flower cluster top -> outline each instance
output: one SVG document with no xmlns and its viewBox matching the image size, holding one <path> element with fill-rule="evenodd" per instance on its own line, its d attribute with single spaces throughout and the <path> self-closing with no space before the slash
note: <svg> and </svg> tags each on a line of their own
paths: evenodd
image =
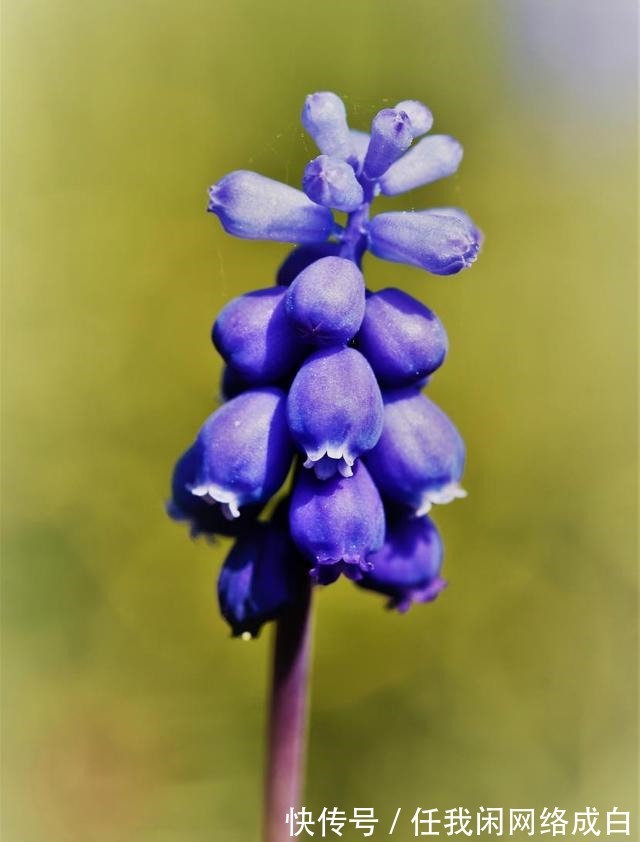
<svg viewBox="0 0 640 842">
<path fill-rule="evenodd" d="M 447 276 L 469 266 L 478 254 L 482 236 L 465 212 L 451 208 L 369 215 L 372 201 L 378 194 L 396 195 L 454 173 L 462 158 L 461 144 L 446 135 L 428 135 L 434 119 L 423 103 L 407 100 L 374 116 L 370 134 L 349 129 L 343 101 L 331 92 L 307 96 L 301 120 L 322 153 L 306 166 L 301 191 L 250 171 L 233 171 L 210 188 L 208 210 L 218 217 L 226 231 L 242 238 L 274 240 L 298 244 L 277 272 L 276 284 L 229 301 L 214 323 L 212 341 L 226 363 L 222 387 L 225 403 L 205 421 L 196 439 L 179 460 L 174 471 L 169 514 L 190 523 L 192 534 L 227 535 L 237 539 L 221 571 L 218 588 L 221 611 L 236 634 L 255 635 L 264 622 L 276 617 L 296 600 L 307 579 L 327 585 L 343 574 L 361 586 L 388 595 L 391 606 L 404 610 L 413 602 L 431 601 L 441 590 L 442 541 L 428 513 L 434 503 L 446 503 L 465 494 L 460 485 L 465 459 L 464 443 L 452 422 L 421 390 L 444 361 L 448 345 L 445 329 L 432 311 L 398 288 L 367 292 L 361 267 L 364 252 Z M 292 487 L 265 519 L 263 510 L 282 488 L 293 466 Z M 337 225 L 331 209 L 347 213 L 346 225 Z"/>
<path fill-rule="evenodd" d="M 304 244 L 335 243 L 337 254 L 359 261 L 366 249 L 381 258 L 420 267 L 434 274 L 449 275 L 469 266 L 476 259 L 481 241 L 480 233 L 463 211 L 451 208 L 385 213 L 369 218 L 370 203 L 380 193 L 390 196 L 403 193 L 456 173 L 462 158 L 462 146 L 450 135 L 428 135 L 433 123 L 432 114 L 424 104 L 416 101 L 401 102 L 395 108 L 383 109 L 373 118 L 370 134 L 348 128 L 344 102 L 334 93 L 322 92 L 308 96 L 302 114 L 302 125 L 313 138 L 322 154 L 309 162 L 304 173 L 301 191 L 253 172 L 242 170 L 232 172 L 210 188 L 208 210 L 218 216 L 226 231 L 238 237 Z M 349 223 L 343 228 L 334 221 L 331 209 L 349 213 Z"/>
</svg>

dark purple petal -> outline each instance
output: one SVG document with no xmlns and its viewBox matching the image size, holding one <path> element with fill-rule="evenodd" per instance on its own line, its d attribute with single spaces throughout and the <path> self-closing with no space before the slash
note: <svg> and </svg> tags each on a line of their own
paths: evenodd
<svg viewBox="0 0 640 842">
<path fill-rule="evenodd" d="M 383 259 L 420 267 L 434 274 L 447 275 L 456 273 L 472 264 L 475 260 L 479 251 L 481 239 L 480 234 L 467 215 L 448 208 L 444 211 L 391 212 L 378 215 L 371 220 L 369 230 L 369 247 L 373 254 Z"/>
<path fill-rule="evenodd" d="M 411 508 L 418 514 L 426 514 L 433 504 L 442 504 L 467 495 L 460 485 L 464 468 L 465 448 L 460 434 L 444 412 L 415 388 L 384 393 L 384 428 L 378 443 L 365 457 L 366 464 L 382 495 L 391 501 Z"/>
<path fill-rule="evenodd" d="M 345 161 L 322 154 L 310 162 L 305 169 L 303 180 L 303 188 L 305 193 L 311 200 L 320 205 L 346 212 L 353 212 L 363 203 L 363 189 L 357 180 L 352 166 Z"/>
<path fill-rule="evenodd" d="M 314 243 L 327 239 L 335 228 L 331 212 L 308 199 L 301 191 L 251 171 L 239 170 L 231 173 L 209 188 L 209 202 L 207 210 L 218 216 L 224 228 L 228 233 L 242 238 L 270 240 L 295 243 Z"/>
<path fill-rule="evenodd" d="M 220 394 L 223 401 L 228 401 L 244 392 L 249 391 L 252 387 L 242 376 L 229 365 L 225 365 L 223 369 L 220 385 Z"/>
<path fill-rule="evenodd" d="M 319 259 L 302 271 L 288 289 L 286 297 L 286 309 L 291 322 L 304 338 L 316 345 L 344 345 L 354 337 L 360 327 L 365 311 L 365 288 L 363 275 L 353 261 L 332 256 Z"/>
<path fill-rule="evenodd" d="M 369 364 L 359 352 L 351 348 L 321 350 L 307 359 L 293 381 L 287 401 L 287 416 L 292 436 L 306 454 L 305 467 L 314 469 L 318 477 L 325 479 L 338 471 L 345 477 L 350 476 L 356 459 L 376 444 L 382 430 L 383 406 L 379 388 Z"/>
<path fill-rule="evenodd" d="M 272 287 L 246 294 L 232 300 L 221 311 L 213 327 L 212 339 L 215 346 L 224 359 L 246 383 L 259 385 L 274 384 L 289 373 L 302 359 L 304 352 L 303 344 L 288 318 L 285 305 L 286 287 Z"/>
<path fill-rule="evenodd" d="M 433 135 L 423 139 L 390 167 L 380 180 L 382 194 L 394 195 L 406 192 L 456 173 L 463 156 L 463 149 L 459 142 L 453 138 L 445 135 Z"/>
<path fill-rule="evenodd" d="M 388 519 L 384 546 L 368 557 L 373 569 L 366 572 L 358 583 L 361 587 L 390 596 L 389 606 L 405 612 L 413 602 L 424 602 L 434 600 L 446 584 L 440 576 L 444 551 L 442 541 L 433 521 L 428 516 L 418 517 L 406 514 L 396 519 Z"/>
<path fill-rule="evenodd" d="M 356 580 L 370 567 L 367 557 L 382 546 L 385 528 L 384 511 L 377 489 L 363 464 L 359 462 L 354 467 L 353 476 L 347 478 L 337 475 L 325 481 L 319 480 L 311 471 L 300 471 L 294 484 L 290 512 L 290 527 L 292 538 L 302 553 L 314 564 L 312 574 L 320 583 L 327 584 L 342 573 Z"/>
<path fill-rule="evenodd" d="M 189 491 L 205 500 L 221 504 L 225 515 L 231 518 L 240 516 L 239 507 L 249 504 L 265 502 L 280 488 L 289 470 L 293 456 L 293 446 L 286 420 L 286 395 L 278 388 L 263 388 L 244 392 L 221 407 L 206 420 L 196 440 L 197 470 Z"/>
<path fill-rule="evenodd" d="M 372 123 L 371 136 L 363 167 L 363 174 L 370 180 L 378 179 L 389 167 L 396 160 L 402 155 L 412 142 L 413 136 L 410 119 L 404 111 L 393 109 L 383 109 L 375 117 Z"/>
<path fill-rule="evenodd" d="M 365 316 L 356 339 L 357 346 L 367 359 L 382 386 L 389 388 L 407 386 L 422 381 L 436 370 L 443 362 L 447 353 L 448 343 L 444 328 L 434 313 L 414 298 L 401 290 L 390 288 L 369 295 L 366 301 Z"/>
</svg>

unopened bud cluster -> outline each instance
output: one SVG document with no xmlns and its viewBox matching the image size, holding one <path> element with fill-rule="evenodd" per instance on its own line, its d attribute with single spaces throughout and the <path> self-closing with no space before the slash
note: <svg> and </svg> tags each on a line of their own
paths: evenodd
<svg viewBox="0 0 640 842">
<path fill-rule="evenodd" d="M 194 442 L 175 465 L 169 514 L 190 523 L 192 534 L 235 536 L 236 541 L 222 569 L 218 586 L 221 610 L 235 634 L 253 634 L 295 601 L 306 576 L 327 585 L 343 574 L 362 587 L 388 595 L 391 606 L 405 611 L 412 603 L 433 600 L 445 585 L 440 575 L 443 555 L 442 541 L 428 513 L 432 507 L 465 495 L 460 485 L 465 459 L 464 442 L 447 415 L 421 392 L 447 356 L 447 337 L 441 322 L 427 307 L 398 288 L 367 292 L 361 266 L 365 252 L 441 275 L 456 273 L 476 260 L 482 235 L 463 211 L 451 208 L 370 215 L 371 203 L 378 194 L 396 195 L 455 173 L 463 154 L 459 143 L 446 135 L 428 135 L 433 118 L 424 104 L 410 100 L 380 111 L 373 119 L 370 134 L 349 129 L 343 102 L 337 95 L 325 92 L 307 96 L 301 121 L 322 153 L 305 167 L 301 191 L 249 171 L 232 172 L 210 188 L 208 210 L 217 216 L 227 232 L 240 237 L 298 244 L 279 269 L 275 286 L 243 295 L 227 303 L 213 326 L 212 341 L 226 364 L 221 388 L 226 402 L 204 422 Z M 291 488 L 266 520 L 262 513 L 293 471 Z M 349 214 L 343 227 L 334 220 L 333 209 Z"/>
</svg>

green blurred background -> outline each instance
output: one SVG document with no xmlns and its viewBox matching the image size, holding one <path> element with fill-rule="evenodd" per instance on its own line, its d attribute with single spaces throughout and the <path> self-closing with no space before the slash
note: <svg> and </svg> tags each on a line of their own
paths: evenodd
<svg viewBox="0 0 640 842">
<path fill-rule="evenodd" d="M 354 126 L 365 128 L 378 108 L 410 97 L 426 100 L 436 115 L 436 130 L 459 137 L 467 153 L 458 176 L 381 207 L 459 205 L 486 231 L 485 251 L 470 272 L 444 279 L 370 258 L 364 267 L 370 287 L 402 286 L 428 303 L 446 323 L 451 357 L 429 388 L 468 440 L 467 500 L 435 512 L 446 542 L 449 588 L 440 600 L 401 617 L 383 612 L 381 601 L 342 582 L 318 594 L 307 804 L 310 808 L 372 806 L 387 826 L 399 805 L 406 811 L 396 839 L 414 838 L 406 813 L 419 807 L 637 808 L 636 369 L 636 4 L 631 0 L 398 0 L 390 2 L 199 0 L 5 0 L 3 14 L 4 192 L 3 423 L 3 838 L 10 842 L 196 842 L 258 838 L 269 633 L 252 643 L 232 641 L 217 611 L 213 584 L 227 545 L 195 543 L 163 514 L 171 464 L 215 405 L 220 365 L 207 337 L 215 314 L 232 295 L 271 283 L 286 246 L 232 240 L 205 211 L 206 187 L 231 169 L 250 168 L 296 185 L 313 150 L 297 119 L 305 93 L 329 88 L 345 96 Z"/>
</svg>

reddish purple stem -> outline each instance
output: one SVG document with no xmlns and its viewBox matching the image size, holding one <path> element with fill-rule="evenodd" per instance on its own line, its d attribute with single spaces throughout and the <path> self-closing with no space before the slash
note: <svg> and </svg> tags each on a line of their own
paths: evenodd
<svg viewBox="0 0 640 842">
<path fill-rule="evenodd" d="M 298 602 L 277 621 L 275 637 L 268 735 L 264 815 L 264 842 L 281 842 L 289 836 L 289 827 L 286 823 L 286 817 L 290 809 L 299 810 L 303 782 L 306 740 L 308 679 L 310 660 L 312 615 L 311 590 L 310 585 Z"/>
</svg>

